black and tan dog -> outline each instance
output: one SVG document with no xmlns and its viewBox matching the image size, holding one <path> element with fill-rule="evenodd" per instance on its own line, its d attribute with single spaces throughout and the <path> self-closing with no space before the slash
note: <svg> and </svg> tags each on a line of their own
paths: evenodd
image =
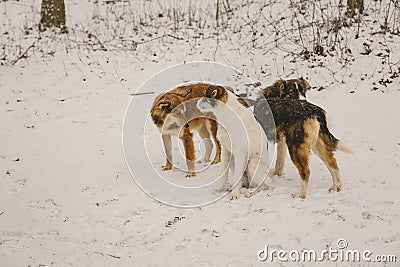
<svg viewBox="0 0 400 267">
<path fill-rule="evenodd" d="M 216 154 L 212 164 L 220 162 L 221 148 L 217 135 L 218 123 L 209 116 L 202 113 L 195 107 L 195 102 L 187 100 L 203 96 L 210 84 L 198 83 L 178 87 L 172 90 L 157 96 L 151 109 L 151 116 L 155 124 L 161 133 L 166 154 L 166 164 L 162 170 L 168 170 L 172 169 L 172 148 L 171 135 L 177 135 L 183 142 L 188 170 L 187 177 L 195 176 L 194 164 L 196 160 L 193 138 L 193 131 L 196 130 L 204 141 L 206 150 L 202 161 L 208 161 L 212 151 L 213 144 L 210 137 L 213 139 L 216 147 Z M 188 121 L 187 118 L 195 118 Z"/>
<path fill-rule="evenodd" d="M 351 150 L 344 146 L 341 141 L 334 137 L 328 128 L 327 122 L 326 113 L 323 109 L 305 100 L 269 98 L 260 97 L 254 102 L 254 113 L 257 120 L 263 128 L 269 140 L 276 140 L 277 144 L 277 159 L 274 174 L 282 175 L 283 171 L 286 152 L 286 147 L 288 148 L 290 157 L 292 161 L 297 168 L 301 179 L 301 188 L 299 193 L 292 194 L 292 197 L 296 197 L 305 198 L 307 191 L 310 172 L 308 160 L 311 150 L 320 157 L 330 172 L 333 180 L 333 185 L 329 188 L 329 192 L 334 191 L 340 191 L 342 186 L 342 181 L 337 163 L 333 153 L 336 149 L 351 154 Z M 256 192 L 261 190 L 254 190 Z M 273 118 L 271 117 L 272 112 Z"/>
</svg>

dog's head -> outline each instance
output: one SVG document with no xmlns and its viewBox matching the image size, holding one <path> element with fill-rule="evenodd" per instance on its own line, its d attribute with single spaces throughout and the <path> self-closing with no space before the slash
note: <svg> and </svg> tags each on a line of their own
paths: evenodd
<svg viewBox="0 0 400 267">
<path fill-rule="evenodd" d="M 287 86 L 286 84 L 287 90 L 287 92 L 292 91 L 295 93 L 291 95 L 296 95 L 297 91 L 299 95 L 298 99 L 300 96 L 300 95 L 306 98 L 306 93 L 311 87 L 307 80 L 302 77 L 294 79 L 292 79 L 287 81 Z"/>
<path fill-rule="evenodd" d="M 180 103 L 173 109 L 171 111 L 166 117 L 163 125 L 161 129 L 159 130 L 164 134 L 170 134 L 179 135 L 180 131 L 185 127 L 189 127 L 188 122 L 185 115 L 186 110 L 185 105 L 185 103 Z"/>
<path fill-rule="evenodd" d="M 227 89 L 226 89 L 222 86 L 214 85 L 210 85 L 206 90 L 204 96 L 199 100 L 197 104 L 197 108 L 202 112 L 212 112 L 216 107 L 222 103 L 227 103 L 228 98 L 228 94 Z"/>
<path fill-rule="evenodd" d="M 176 109 L 178 106 L 182 106 L 184 105 L 179 105 L 184 102 L 184 97 L 180 95 L 169 92 L 168 92 L 161 95 L 156 98 L 151 109 L 151 115 L 152 119 L 156 126 L 160 129 L 164 124 L 168 115 L 172 112 L 178 113 L 182 112 L 183 107 Z"/>
<path fill-rule="evenodd" d="M 307 80 L 302 77 L 293 79 L 287 80 L 280 79 L 276 81 L 272 85 L 265 88 L 261 91 L 262 95 L 266 98 L 293 99 L 300 99 L 300 95 L 306 98 L 306 93 L 311 87 Z"/>
<path fill-rule="evenodd" d="M 282 98 L 282 94 L 284 91 L 286 87 L 286 81 L 282 79 L 278 79 L 280 80 L 275 81 L 272 85 L 265 88 L 261 91 L 263 96 L 266 98 Z"/>
</svg>

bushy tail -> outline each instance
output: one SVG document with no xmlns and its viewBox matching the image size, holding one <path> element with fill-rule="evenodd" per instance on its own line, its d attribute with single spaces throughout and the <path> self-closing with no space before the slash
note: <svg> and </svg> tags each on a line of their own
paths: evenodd
<svg viewBox="0 0 400 267">
<path fill-rule="evenodd" d="M 334 150 L 338 150 L 343 152 L 346 153 L 352 154 L 353 152 L 352 150 L 345 145 L 344 145 L 342 141 L 338 140 L 329 130 L 325 113 L 321 113 L 317 118 L 319 122 L 320 126 L 320 130 L 319 135 L 325 144 L 326 145 Z"/>
<path fill-rule="evenodd" d="M 336 149 L 341 151 L 345 153 L 352 154 L 353 154 L 353 151 L 340 141 L 338 141 L 336 147 Z"/>
</svg>

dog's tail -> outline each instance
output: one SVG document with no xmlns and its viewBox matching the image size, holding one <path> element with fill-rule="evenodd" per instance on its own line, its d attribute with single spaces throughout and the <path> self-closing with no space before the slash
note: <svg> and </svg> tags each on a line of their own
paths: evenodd
<svg viewBox="0 0 400 267">
<path fill-rule="evenodd" d="M 319 137 L 322 139 L 326 146 L 330 147 L 333 150 L 338 150 L 344 152 L 344 153 L 353 154 L 353 151 L 344 144 L 331 133 L 329 129 L 325 112 L 321 112 L 317 117 L 320 127 Z"/>
<path fill-rule="evenodd" d="M 343 143 L 342 141 L 338 141 L 336 147 L 336 149 L 341 151 L 345 153 L 352 154 L 353 154 L 353 151 L 348 147 L 344 144 Z"/>
</svg>

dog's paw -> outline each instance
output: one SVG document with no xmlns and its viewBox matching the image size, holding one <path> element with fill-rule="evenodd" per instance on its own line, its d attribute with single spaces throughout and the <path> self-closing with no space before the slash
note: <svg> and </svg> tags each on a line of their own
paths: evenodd
<svg viewBox="0 0 400 267">
<path fill-rule="evenodd" d="M 218 163 L 222 160 L 218 159 L 214 159 L 211 164 L 213 165 Z"/>
<path fill-rule="evenodd" d="M 237 200 L 240 198 L 240 193 L 231 193 L 229 197 L 229 199 L 230 201 Z"/>
<path fill-rule="evenodd" d="M 247 197 L 248 198 L 253 196 L 264 190 L 268 190 L 269 188 L 270 187 L 266 184 L 264 183 L 257 188 L 253 190 L 247 190 L 249 191 L 245 193 L 245 197 Z"/>
<path fill-rule="evenodd" d="M 172 165 L 167 165 L 162 167 L 162 171 L 172 170 L 170 169 L 172 169 Z"/>
<path fill-rule="evenodd" d="M 333 186 L 328 189 L 328 191 L 329 193 L 333 191 L 340 192 L 341 190 L 341 184 L 334 184 Z"/>
<path fill-rule="evenodd" d="M 255 195 L 255 193 L 253 192 L 249 192 L 251 191 L 247 192 L 243 195 L 247 198 L 249 198 Z"/>
<path fill-rule="evenodd" d="M 285 173 L 283 169 L 274 169 L 272 173 L 274 175 L 280 176 L 284 176 L 285 174 Z"/>
<path fill-rule="evenodd" d="M 204 159 L 200 159 L 199 162 L 200 163 L 206 163 L 210 162 L 210 159 L 208 159 L 202 158 Z"/>
<path fill-rule="evenodd" d="M 302 193 L 292 193 L 291 196 L 293 198 L 300 198 L 305 199 L 306 198 L 306 194 Z"/>
<path fill-rule="evenodd" d="M 186 176 L 186 178 L 190 178 L 196 176 L 196 173 L 194 172 L 188 172 Z"/>
</svg>

